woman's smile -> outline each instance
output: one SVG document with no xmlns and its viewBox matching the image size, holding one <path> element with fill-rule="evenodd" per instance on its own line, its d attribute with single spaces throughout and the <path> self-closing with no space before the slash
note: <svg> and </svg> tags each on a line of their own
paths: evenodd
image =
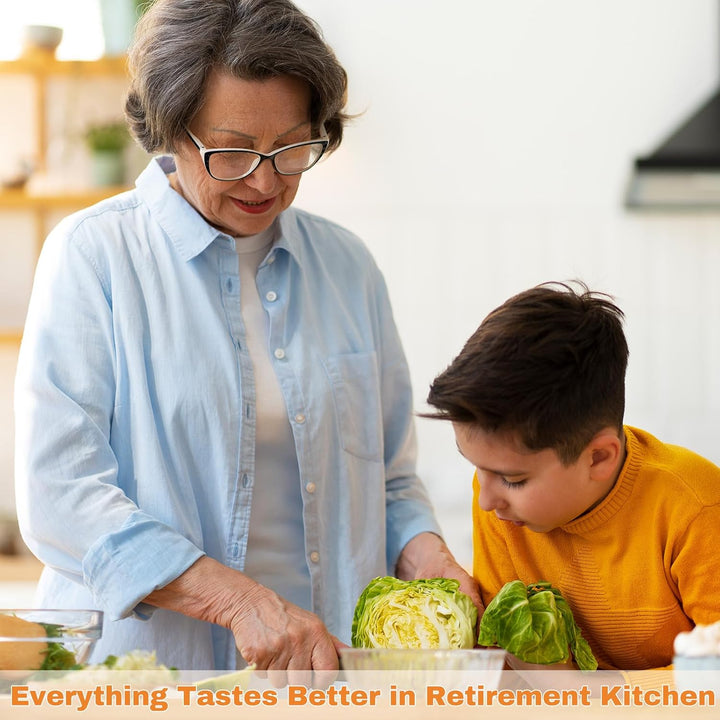
<svg viewBox="0 0 720 720">
<path fill-rule="evenodd" d="M 271 209 L 276 199 L 276 196 L 265 200 L 256 201 L 244 200 L 234 197 L 230 197 L 233 203 L 243 211 L 252 214 L 261 214 Z"/>
</svg>

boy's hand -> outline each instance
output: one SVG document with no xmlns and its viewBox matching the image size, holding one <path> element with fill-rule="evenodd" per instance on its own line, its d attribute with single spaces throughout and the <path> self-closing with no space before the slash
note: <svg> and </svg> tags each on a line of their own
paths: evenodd
<svg viewBox="0 0 720 720">
<path fill-rule="evenodd" d="M 463 567 L 458 564 L 446 544 L 438 535 L 426 531 L 414 537 L 407 543 L 401 554 L 396 567 L 397 578 L 404 580 L 412 580 L 422 578 L 444 577 L 458 580 L 460 584 L 460 590 L 469 596 L 478 610 L 478 621 L 485 609 L 480 596 L 478 585 Z"/>
</svg>

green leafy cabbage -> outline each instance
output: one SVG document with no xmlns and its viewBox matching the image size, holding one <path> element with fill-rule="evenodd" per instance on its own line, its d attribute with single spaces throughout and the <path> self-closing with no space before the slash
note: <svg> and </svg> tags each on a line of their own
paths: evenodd
<svg viewBox="0 0 720 720">
<path fill-rule="evenodd" d="M 474 631 L 477 618 L 477 610 L 470 598 L 459 590 L 459 582 L 453 579 L 443 578 L 421 579 L 405 581 L 392 577 L 379 577 L 371 581 L 359 597 L 355 609 L 352 627 L 352 647 L 379 648 L 448 649 L 459 648 L 472 648 L 475 644 Z"/>
<path fill-rule="evenodd" d="M 586 640 L 582 637 L 580 629 L 575 622 L 570 607 L 559 591 L 547 582 L 539 582 L 526 586 L 520 579 L 506 584 L 489 604 L 480 622 L 478 643 L 483 646 L 498 645 L 524 662 L 539 664 L 550 664 L 567 661 L 571 651 L 580 670 L 597 670 L 597 662 Z"/>
</svg>

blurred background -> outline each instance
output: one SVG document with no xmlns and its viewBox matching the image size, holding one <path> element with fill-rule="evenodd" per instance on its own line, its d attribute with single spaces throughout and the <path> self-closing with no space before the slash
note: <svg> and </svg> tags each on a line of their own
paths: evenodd
<svg viewBox="0 0 720 720">
<path fill-rule="evenodd" d="M 487 313 L 515 293 L 543 281 L 580 278 L 594 289 L 612 294 L 625 312 L 631 354 L 627 386 L 627 423 L 647 429 L 665 441 L 682 444 L 720 463 L 720 282 L 720 207 L 628 208 L 624 200 L 636 157 L 649 155 L 717 90 L 720 67 L 720 14 L 717 0 L 519 0 L 503 3 L 492 0 L 299 0 L 298 4 L 318 21 L 349 74 L 349 110 L 357 114 L 340 149 L 305 176 L 295 204 L 346 225 L 368 243 L 385 275 L 411 369 L 418 411 L 422 411 L 429 383 L 449 363 Z M 0 95 L 11 110 L 0 115 L 0 231 L 0 512 L 10 529 L 13 523 L 12 382 L 34 264 L 45 233 L 64 213 L 130 183 L 147 160 L 137 148 L 123 146 L 123 176 L 109 183 L 97 176 L 87 138 L 88 126 L 120 119 L 124 88 L 122 41 L 105 37 L 101 0 L 27 0 L 0 32 Z M 449 425 L 419 419 L 420 472 L 435 503 L 449 545 L 461 562 L 471 563 L 471 466 L 457 454 Z M 64 34 L 51 62 L 37 60 L 23 33 L 29 24 L 61 25 Z"/>
</svg>

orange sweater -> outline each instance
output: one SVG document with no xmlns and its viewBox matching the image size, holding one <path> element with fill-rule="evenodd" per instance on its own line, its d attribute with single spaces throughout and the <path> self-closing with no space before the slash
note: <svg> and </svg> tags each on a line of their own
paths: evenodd
<svg viewBox="0 0 720 720">
<path fill-rule="evenodd" d="M 474 479 L 473 525 L 474 531 L 474 575 L 479 583 L 484 602 L 488 603 L 505 583 L 519 578 L 527 584 L 542 580 L 550 582 L 559 589 L 572 608 L 575 619 L 592 648 L 601 669 L 644 670 L 671 665 L 675 634 L 720 619 L 720 468 L 688 450 L 663 443 L 642 430 L 626 427 L 627 457 L 617 483 L 604 501 L 590 512 L 564 526 L 543 534 L 497 520 L 493 512 L 483 512 L 478 505 L 479 480 Z"/>
</svg>

